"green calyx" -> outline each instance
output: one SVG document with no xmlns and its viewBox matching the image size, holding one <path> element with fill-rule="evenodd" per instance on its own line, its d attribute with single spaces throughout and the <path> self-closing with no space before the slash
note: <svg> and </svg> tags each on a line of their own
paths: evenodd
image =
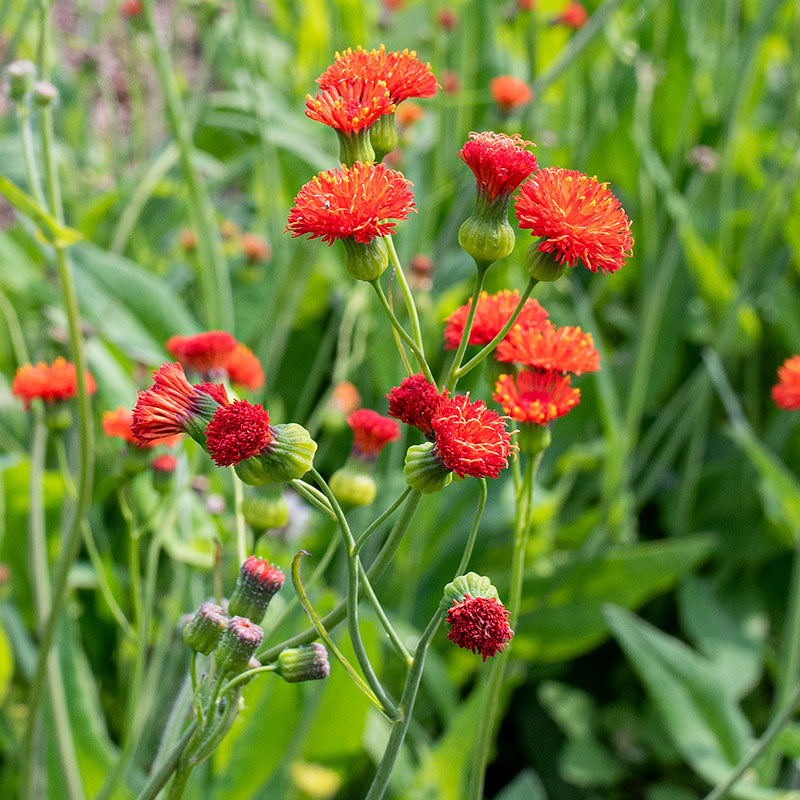
<svg viewBox="0 0 800 800">
<path fill-rule="evenodd" d="M 509 198 L 503 195 L 490 202 L 485 196 L 478 194 L 472 215 L 461 226 L 459 232 L 459 243 L 463 250 L 475 259 L 480 268 L 487 268 L 493 263 L 507 256 L 513 251 L 515 243 L 515 234 L 508 220 Z"/>
<path fill-rule="evenodd" d="M 372 504 L 378 491 L 372 473 L 372 465 L 351 457 L 347 461 L 344 466 L 335 472 L 329 480 L 329 485 L 336 498 L 343 507 L 357 507 Z"/>
<path fill-rule="evenodd" d="M 423 494 L 430 494 L 439 491 L 451 483 L 453 475 L 442 463 L 435 450 L 435 445 L 429 441 L 419 445 L 414 445 L 409 448 L 405 457 L 404 474 L 409 485 Z"/>
<path fill-rule="evenodd" d="M 394 150 L 399 145 L 399 137 L 395 123 L 395 113 L 381 115 L 369 129 L 369 135 L 371 144 L 374 150 L 374 156 L 377 161 L 381 161 L 385 155 Z"/>
<path fill-rule="evenodd" d="M 263 494 L 246 494 L 242 504 L 242 513 L 247 523 L 256 531 L 261 531 L 283 527 L 289 521 L 289 514 L 288 507 L 284 498 L 281 486 L 276 484 L 264 487 Z"/>
<path fill-rule="evenodd" d="M 282 483 L 301 478 L 311 469 L 317 446 L 306 429 L 295 423 L 288 423 L 269 427 L 273 438 L 263 452 L 236 465 L 235 470 L 238 476 L 244 483 L 257 486 Z"/>
<path fill-rule="evenodd" d="M 525 265 L 530 276 L 536 280 L 542 282 L 553 282 L 562 276 L 567 266 L 562 263 L 558 263 L 552 253 L 539 251 L 536 241 L 528 247 L 525 256 Z"/>
<path fill-rule="evenodd" d="M 263 638 L 263 631 L 258 625 L 245 618 L 235 615 L 228 623 L 219 641 L 215 654 L 217 668 L 221 674 L 238 674 L 248 669 L 250 660 L 260 645 Z"/>
<path fill-rule="evenodd" d="M 329 676 L 330 668 L 327 650 L 320 642 L 314 644 L 285 649 L 279 655 L 277 661 L 277 672 L 284 680 L 291 683 L 325 679 Z"/>
<path fill-rule="evenodd" d="M 524 422 L 520 424 L 519 432 L 516 440 L 521 452 L 528 455 L 535 455 L 545 450 L 550 445 L 552 437 L 551 431 L 548 426 L 530 422 Z"/>
<path fill-rule="evenodd" d="M 228 622 L 228 616 L 221 607 L 210 602 L 204 602 L 194 613 L 183 629 L 183 638 L 187 645 L 197 652 L 207 655 L 215 649 Z"/>
<path fill-rule="evenodd" d="M 345 249 L 345 264 L 348 274 L 357 280 L 370 281 L 377 279 L 386 269 L 388 265 L 388 252 L 383 238 L 377 237 L 368 242 L 363 243 L 357 242 L 351 237 L 342 239 Z"/>
<path fill-rule="evenodd" d="M 340 149 L 340 162 L 347 167 L 352 167 L 355 162 L 360 161 L 367 164 L 375 161 L 375 153 L 371 140 L 369 129 L 364 129 L 354 133 L 348 133 L 337 131 Z"/>
<path fill-rule="evenodd" d="M 443 599 L 440 604 L 441 610 L 447 610 L 453 605 L 453 601 L 462 602 L 468 595 L 473 598 L 498 598 L 498 593 L 496 588 L 488 577 L 472 572 L 458 577 L 445 586 Z"/>
</svg>

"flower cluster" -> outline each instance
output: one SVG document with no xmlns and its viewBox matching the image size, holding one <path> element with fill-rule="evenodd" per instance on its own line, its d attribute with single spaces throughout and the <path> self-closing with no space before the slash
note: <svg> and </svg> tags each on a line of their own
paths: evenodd
<svg viewBox="0 0 800 800">
<path fill-rule="evenodd" d="M 781 408 L 788 410 L 800 410 L 800 355 L 795 355 L 785 361 L 778 371 L 778 383 L 772 387 L 772 396 L 775 403 Z"/>
<path fill-rule="evenodd" d="M 26 409 L 29 409 L 33 400 L 40 399 L 49 405 L 69 400 L 77 394 L 77 375 L 75 365 L 59 356 L 51 365 L 41 361 L 35 365 L 27 364 L 18 368 L 11 386 L 12 394 L 21 399 Z M 85 375 L 85 383 L 88 394 L 93 394 L 97 388 L 93 376 L 87 371 Z"/>
<path fill-rule="evenodd" d="M 230 334 L 224 331 L 210 331 L 190 336 L 175 335 L 166 342 L 166 350 L 185 367 L 207 377 L 227 377 L 234 385 L 251 390 L 259 389 L 264 383 L 263 370 L 257 358 L 247 346 L 239 342 Z"/>
</svg>

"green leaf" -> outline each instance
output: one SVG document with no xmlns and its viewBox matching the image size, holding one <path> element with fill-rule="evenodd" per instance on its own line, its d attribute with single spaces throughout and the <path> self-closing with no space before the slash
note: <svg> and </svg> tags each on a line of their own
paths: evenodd
<svg viewBox="0 0 800 800">
<path fill-rule="evenodd" d="M 684 575 L 692 570 L 713 551 L 716 541 L 712 534 L 697 534 L 680 538 L 611 548 L 605 554 L 581 560 L 577 556 L 548 575 L 526 576 L 523 596 L 529 599 L 518 624 L 514 647 L 517 656 L 539 662 L 551 662 L 572 658 L 597 646 L 610 634 L 602 612 L 604 604 L 611 602 L 628 609 L 636 609 L 648 600 L 668 590 Z"/>
<path fill-rule="evenodd" d="M 547 795 L 544 787 L 538 775 L 531 769 L 527 769 L 517 775 L 515 779 L 510 783 L 496 796 L 495 800 L 547 800 Z"/>
<path fill-rule="evenodd" d="M 661 713 L 667 732 L 678 750 L 697 773 L 711 783 L 716 784 L 725 778 L 742 757 L 752 741 L 752 731 L 731 690 L 720 678 L 711 663 L 678 640 L 660 631 L 634 615 L 618 607 L 608 606 L 603 610 L 608 623 L 626 655 Z M 745 776 L 731 792 L 731 797 L 753 800 L 778 797 L 783 794 L 755 786 Z"/>
</svg>

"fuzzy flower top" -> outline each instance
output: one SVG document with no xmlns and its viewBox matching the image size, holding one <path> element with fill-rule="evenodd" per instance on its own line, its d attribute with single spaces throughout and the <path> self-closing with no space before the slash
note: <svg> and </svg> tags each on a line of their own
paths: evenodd
<svg viewBox="0 0 800 800">
<path fill-rule="evenodd" d="M 432 419 L 438 412 L 442 401 L 448 394 L 447 389 L 441 394 L 434 385 L 429 383 L 422 373 L 417 373 L 404 379 L 399 386 L 393 388 L 387 396 L 389 403 L 389 415 L 407 424 L 415 426 L 429 439 L 433 439 Z"/>
<path fill-rule="evenodd" d="M 522 139 L 519 134 L 507 135 L 502 133 L 486 132 L 479 133 L 471 132 L 468 140 L 458 154 L 476 176 L 478 194 L 486 196 L 490 202 L 501 196 L 508 198 L 537 168 L 536 156 L 527 148 L 535 146 L 532 142 Z"/>
<path fill-rule="evenodd" d="M 566 414 L 580 402 L 580 390 L 571 386 L 570 378 L 551 371 L 544 372 L 522 369 L 517 376 L 505 374 L 500 376 L 495 385 L 493 399 L 501 405 L 504 412 L 517 422 L 530 423 L 543 425 Z"/>
<path fill-rule="evenodd" d="M 353 134 L 370 127 L 382 114 L 392 113 L 395 109 L 385 81 L 359 77 L 331 82 L 313 97 L 309 94 L 306 99 L 306 114 L 309 118 L 327 125 L 344 134 Z"/>
<path fill-rule="evenodd" d="M 350 414 L 347 418 L 347 422 L 353 432 L 354 438 L 353 446 L 354 454 L 362 459 L 374 460 L 387 444 L 398 439 L 400 435 L 400 428 L 395 420 L 385 417 L 370 409 L 359 409 Z"/>
<path fill-rule="evenodd" d="M 800 410 L 800 355 L 795 355 L 785 361 L 778 371 L 778 382 L 772 389 L 772 397 L 778 406 L 786 410 Z"/>
<path fill-rule="evenodd" d="M 503 651 L 514 634 L 508 623 L 509 613 L 497 598 L 472 597 L 468 593 L 461 602 L 454 600 L 445 620 L 451 626 L 447 637 L 460 647 L 482 655 L 483 661 Z"/>
<path fill-rule="evenodd" d="M 202 374 L 207 374 L 224 370 L 227 362 L 237 345 L 236 339 L 228 332 L 216 330 L 189 336 L 176 335 L 171 337 L 166 344 L 166 350 L 185 367 Z"/>
<path fill-rule="evenodd" d="M 205 430 L 207 450 L 217 466 L 233 466 L 258 454 L 266 447 L 272 439 L 269 414 L 261 405 L 254 405 L 245 400 L 237 400 L 230 404 L 219 407 Z"/>
</svg>

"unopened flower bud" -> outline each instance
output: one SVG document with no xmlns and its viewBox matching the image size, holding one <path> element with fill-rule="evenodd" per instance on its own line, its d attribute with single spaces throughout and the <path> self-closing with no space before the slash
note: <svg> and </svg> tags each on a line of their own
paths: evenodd
<svg viewBox="0 0 800 800">
<path fill-rule="evenodd" d="M 517 439 L 517 443 L 521 452 L 528 455 L 535 455 L 546 449 L 550 445 L 552 437 L 551 431 L 548 426 L 531 422 L 521 422 Z"/>
<path fill-rule="evenodd" d="M 542 282 L 553 282 L 562 276 L 566 268 L 566 263 L 558 263 L 552 253 L 540 251 L 537 243 L 533 243 L 529 247 L 525 255 L 525 265 L 530 276 L 536 280 Z"/>
<path fill-rule="evenodd" d="M 514 248 L 515 238 L 513 229 L 508 221 L 508 201 L 505 197 L 493 202 L 479 195 L 472 214 L 459 228 L 459 243 L 464 251 L 473 257 L 480 268 L 485 268 L 510 254 Z"/>
<path fill-rule="evenodd" d="M 375 153 L 375 159 L 380 162 L 385 155 L 397 148 L 399 142 L 399 138 L 395 123 L 395 117 L 394 113 L 380 115 L 369 129 L 370 141 Z"/>
<path fill-rule="evenodd" d="M 358 242 L 352 237 L 347 237 L 342 239 L 345 249 L 345 266 L 350 276 L 358 280 L 371 281 L 379 277 L 386 269 L 388 265 L 388 252 L 383 238 L 377 237 L 368 242 Z"/>
<path fill-rule="evenodd" d="M 245 617 L 256 623 L 261 622 L 271 599 L 280 589 L 283 584 L 285 577 L 282 571 L 265 560 L 252 555 L 242 564 L 235 588 L 229 602 L 229 613 L 236 616 Z"/>
<path fill-rule="evenodd" d="M 8 67 L 7 72 L 9 83 L 9 95 L 11 100 L 15 102 L 21 102 L 32 88 L 36 71 L 35 66 L 30 60 L 18 60 L 11 63 Z"/>
<path fill-rule="evenodd" d="M 329 485 L 336 498 L 343 507 L 357 507 L 371 504 L 376 497 L 377 487 L 369 466 L 362 461 L 350 457 L 345 465 L 334 473 L 330 478 Z"/>
<path fill-rule="evenodd" d="M 435 450 L 435 445 L 431 442 L 426 442 L 422 444 L 412 446 L 408 449 L 405 459 L 404 473 L 409 486 L 424 494 L 428 494 L 437 492 L 449 485 L 452 480 L 453 473 L 443 465 Z"/>
<path fill-rule="evenodd" d="M 57 100 L 58 96 L 58 90 L 52 83 L 45 81 L 37 81 L 33 87 L 33 99 L 37 106 L 44 107 L 49 106 Z"/>
<path fill-rule="evenodd" d="M 287 648 L 279 654 L 277 662 L 277 673 L 288 682 L 300 682 L 325 679 L 329 676 L 330 668 L 328 653 L 324 645 L 320 642 L 296 648 Z"/>
<path fill-rule="evenodd" d="M 228 622 L 228 617 L 221 607 L 211 602 L 204 602 L 195 612 L 185 626 L 183 632 L 184 641 L 194 650 L 207 655 L 215 649 Z"/>
<path fill-rule="evenodd" d="M 280 528 L 287 524 L 289 517 L 289 510 L 283 495 L 283 491 L 280 485 L 264 486 L 263 493 L 245 495 L 242 506 L 242 512 L 246 521 L 255 531 L 260 532 L 270 529 Z"/>
<path fill-rule="evenodd" d="M 230 620 L 221 637 L 215 655 L 217 667 L 221 673 L 238 674 L 248 669 L 250 660 L 262 642 L 263 632 L 261 628 L 250 620 L 240 616 L 234 616 Z"/>
</svg>

